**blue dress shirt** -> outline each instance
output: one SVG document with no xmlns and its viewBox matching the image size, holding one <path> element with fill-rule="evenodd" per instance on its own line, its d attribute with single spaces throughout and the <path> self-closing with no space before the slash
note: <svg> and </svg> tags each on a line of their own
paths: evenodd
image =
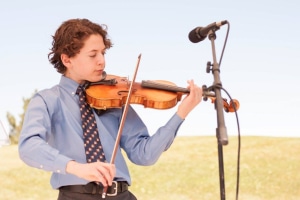
<svg viewBox="0 0 300 200">
<path fill-rule="evenodd" d="M 19 154 L 21 159 L 30 166 L 52 172 L 51 181 L 52 187 L 56 189 L 64 185 L 87 184 L 88 181 L 71 174 L 66 173 L 65 169 L 68 162 L 72 160 L 81 163 L 86 163 L 86 158 L 83 141 L 83 136 L 79 106 L 78 101 L 78 95 L 75 94 L 78 84 L 74 81 L 66 77 L 62 76 L 59 84 L 49 89 L 42 90 L 34 95 L 29 104 L 26 112 L 22 129 L 19 141 Z M 121 148 L 124 150 L 130 161 L 138 165 L 151 165 L 155 163 L 163 152 L 167 150 L 172 143 L 183 120 L 175 113 L 168 122 L 157 130 L 156 133 L 150 136 L 146 126 L 131 106 L 129 108 L 123 130 L 119 148 L 115 158 L 116 174 L 115 180 L 124 180 L 131 184 L 130 174 L 123 156 L 121 152 Z M 109 109 L 103 114 L 99 116 L 95 114 L 101 140 L 107 161 L 110 162 L 122 115 L 122 109 L 115 108 Z"/>
</svg>

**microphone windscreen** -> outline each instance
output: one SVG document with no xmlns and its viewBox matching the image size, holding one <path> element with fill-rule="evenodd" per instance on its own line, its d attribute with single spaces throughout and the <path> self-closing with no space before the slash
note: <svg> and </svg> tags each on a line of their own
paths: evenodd
<svg viewBox="0 0 300 200">
<path fill-rule="evenodd" d="M 201 27 L 197 27 L 191 31 L 190 32 L 188 36 L 190 41 L 194 43 L 197 43 L 203 40 L 204 39 L 206 38 L 199 37 L 201 36 L 197 33 L 198 31 Z"/>
</svg>

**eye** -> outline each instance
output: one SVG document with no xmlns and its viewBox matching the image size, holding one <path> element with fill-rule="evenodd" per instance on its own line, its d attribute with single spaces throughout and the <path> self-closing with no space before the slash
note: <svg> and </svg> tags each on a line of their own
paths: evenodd
<svg viewBox="0 0 300 200">
<path fill-rule="evenodd" d="M 96 57 L 96 54 L 92 54 L 90 55 L 88 56 L 92 58 Z"/>
</svg>

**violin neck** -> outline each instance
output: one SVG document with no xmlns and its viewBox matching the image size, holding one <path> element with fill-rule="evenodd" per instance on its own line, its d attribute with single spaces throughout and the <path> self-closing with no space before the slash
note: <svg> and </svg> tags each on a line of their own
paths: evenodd
<svg viewBox="0 0 300 200">
<path fill-rule="evenodd" d="M 117 83 L 117 81 L 114 77 L 113 79 L 103 80 L 102 80 L 95 82 L 89 82 L 89 86 L 94 85 L 116 85 Z"/>
<path fill-rule="evenodd" d="M 144 80 L 141 82 L 141 86 L 147 88 L 163 90 L 173 92 L 177 92 L 188 93 L 190 92 L 187 88 L 179 87 L 176 86 L 163 83 L 160 83 L 156 81 Z"/>
</svg>

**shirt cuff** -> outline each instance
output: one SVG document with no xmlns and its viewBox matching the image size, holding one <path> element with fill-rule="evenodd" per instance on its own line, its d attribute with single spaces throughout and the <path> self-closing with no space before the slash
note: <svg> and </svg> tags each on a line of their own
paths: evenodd
<svg viewBox="0 0 300 200">
<path fill-rule="evenodd" d="M 63 155 L 58 155 L 55 161 L 54 162 L 54 166 L 55 166 L 53 170 L 54 173 L 65 174 L 66 174 L 66 167 L 68 162 L 72 160 L 74 160 Z"/>
</svg>

